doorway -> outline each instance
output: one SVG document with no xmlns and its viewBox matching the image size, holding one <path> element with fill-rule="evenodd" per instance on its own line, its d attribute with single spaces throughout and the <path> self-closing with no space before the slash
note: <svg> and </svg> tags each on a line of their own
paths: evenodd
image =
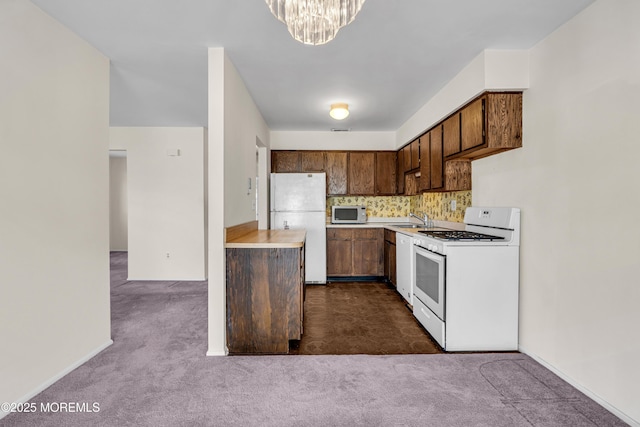
<svg viewBox="0 0 640 427">
<path fill-rule="evenodd" d="M 128 196 L 127 187 L 127 154 L 126 150 L 109 150 L 109 163 L 110 197 L 109 204 L 110 210 L 109 214 L 110 222 L 110 252 L 124 252 L 128 251 L 128 204 L 127 200 Z"/>
</svg>

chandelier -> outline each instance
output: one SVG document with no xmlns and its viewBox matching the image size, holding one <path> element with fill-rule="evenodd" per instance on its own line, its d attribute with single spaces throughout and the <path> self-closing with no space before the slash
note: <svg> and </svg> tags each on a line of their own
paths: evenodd
<svg viewBox="0 0 640 427">
<path fill-rule="evenodd" d="M 321 45 L 333 40 L 340 28 L 345 26 L 352 22 L 366 0 L 265 0 L 273 15 L 278 19 L 286 24 L 289 32 L 294 39 L 305 44 L 316 45 Z"/>
</svg>

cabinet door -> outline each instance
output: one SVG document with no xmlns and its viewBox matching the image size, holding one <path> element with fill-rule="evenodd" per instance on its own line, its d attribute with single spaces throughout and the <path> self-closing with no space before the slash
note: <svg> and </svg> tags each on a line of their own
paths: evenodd
<svg viewBox="0 0 640 427">
<path fill-rule="evenodd" d="M 327 195 L 343 195 L 347 194 L 347 166 L 348 152 L 326 152 L 325 170 L 327 177 Z"/>
<path fill-rule="evenodd" d="M 300 151 L 300 172 L 325 172 L 325 153 L 321 151 Z"/>
<path fill-rule="evenodd" d="M 387 281 L 390 282 L 391 280 L 390 251 L 391 243 L 385 240 L 384 245 L 384 276 Z"/>
<path fill-rule="evenodd" d="M 411 169 L 415 169 L 419 168 L 420 156 L 419 148 L 420 144 L 419 139 L 417 139 L 412 142 L 410 146 L 411 148 Z"/>
<path fill-rule="evenodd" d="M 349 164 L 348 171 L 349 175 L 348 184 L 349 189 L 348 194 L 353 195 L 373 195 L 375 192 L 374 178 L 375 174 L 375 152 L 349 152 Z"/>
<path fill-rule="evenodd" d="M 386 152 L 383 151 L 375 153 L 375 195 L 392 195 L 396 194 L 396 152 Z"/>
<path fill-rule="evenodd" d="M 272 172 L 277 173 L 294 173 L 300 171 L 299 152 L 295 151 L 272 151 Z"/>
<path fill-rule="evenodd" d="M 461 151 L 460 134 L 460 114 L 456 113 L 443 122 L 443 142 L 444 156 L 447 157 L 458 153 Z"/>
<path fill-rule="evenodd" d="M 409 144 L 405 146 L 404 146 L 402 150 L 403 152 L 403 157 L 404 171 L 405 173 L 412 169 L 411 164 L 411 145 Z"/>
<path fill-rule="evenodd" d="M 486 95 L 485 111 L 486 119 L 486 142 L 489 147 L 495 148 L 497 153 L 502 149 L 508 149 L 517 148 L 522 146 L 522 93 L 490 93 Z"/>
<path fill-rule="evenodd" d="M 483 145 L 484 143 L 484 126 L 485 122 L 484 117 L 484 98 L 480 98 L 467 106 L 462 110 L 460 115 L 461 123 L 461 146 L 463 151 L 472 148 Z"/>
<path fill-rule="evenodd" d="M 384 272 L 384 240 L 383 229 L 379 228 L 371 228 L 367 229 L 354 229 L 353 252 L 353 276 L 383 276 Z"/>
<path fill-rule="evenodd" d="M 418 193 L 418 179 L 416 178 L 414 172 L 405 174 L 405 190 L 404 194 L 407 196 L 411 196 L 419 194 Z"/>
<path fill-rule="evenodd" d="M 420 137 L 420 156 L 421 160 L 420 165 L 420 177 L 418 183 L 418 188 L 420 191 L 429 190 L 431 187 L 431 174 L 430 151 L 430 132 Z"/>
<path fill-rule="evenodd" d="M 353 260 L 352 255 L 352 229 L 327 228 L 327 249 L 326 253 L 327 263 L 327 276 L 351 276 Z"/>
<path fill-rule="evenodd" d="M 443 149 L 442 130 L 442 126 L 438 125 L 430 131 L 430 189 L 441 189 L 444 185 Z"/>
<path fill-rule="evenodd" d="M 397 150 L 397 194 L 404 194 L 404 175 L 405 171 L 404 166 L 404 150 Z"/>
</svg>

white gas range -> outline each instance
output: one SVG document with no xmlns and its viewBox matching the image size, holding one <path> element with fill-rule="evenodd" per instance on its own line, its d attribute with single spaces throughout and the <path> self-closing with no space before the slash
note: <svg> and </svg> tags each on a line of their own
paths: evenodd
<svg viewBox="0 0 640 427">
<path fill-rule="evenodd" d="M 441 346 L 447 351 L 505 351 L 518 349 L 518 309 L 520 222 L 520 210 L 516 208 L 501 208 L 471 207 L 465 211 L 465 230 L 426 230 L 413 234 L 413 314 Z"/>
</svg>

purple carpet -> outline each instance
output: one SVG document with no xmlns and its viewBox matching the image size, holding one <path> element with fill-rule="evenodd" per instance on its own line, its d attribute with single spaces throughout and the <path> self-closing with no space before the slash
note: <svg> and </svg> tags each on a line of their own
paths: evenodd
<svg viewBox="0 0 640 427">
<path fill-rule="evenodd" d="M 206 357 L 207 282 L 130 282 L 126 280 L 126 254 L 114 253 L 112 257 L 112 332 L 114 344 L 31 400 L 39 410 L 33 413 L 13 413 L 0 421 L 1 426 L 436 426 L 625 426 L 623 422 L 527 356 L 516 353 L 449 354 L 378 356 L 363 355 Z M 77 403 L 100 411 L 84 412 L 52 411 L 59 402 Z"/>
</svg>

